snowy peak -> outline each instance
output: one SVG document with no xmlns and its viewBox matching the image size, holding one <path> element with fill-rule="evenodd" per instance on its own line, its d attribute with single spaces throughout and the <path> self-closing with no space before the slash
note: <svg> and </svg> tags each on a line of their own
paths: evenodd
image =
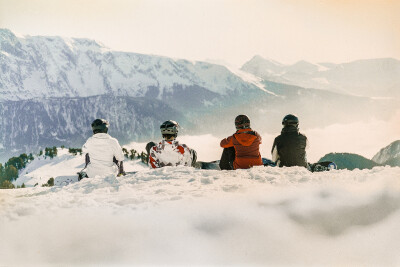
<svg viewBox="0 0 400 267">
<path fill-rule="evenodd" d="M 294 64 L 289 66 L 286 68 L 286 72 L 302 73 L 307 74 L 317 72 L 319 69 L 320 68 L 316 65 L 306 61 L 302 60 L 303 61 L 299 61 Z"/>
<path fill-rule="evenodd" d="M 6 29 L 0 29 L 0 56 L 2 59 L 9 54 L 9 55 L 13 55 L 17 56 L 21 45 L 18 38 L 10 30 Z"/>
<path fill-rule="evenodd" d="M 395 159 L 400 159 L 400 140 L 398 140 L 391 143 L 391 144 L 386 147 L 381 149 L 372 159 L 374 161 L 381 164 L 387 164 Z"/>
<path fill-rule="evenodd" d="M 400 61 L 392 58 L 383 58 L 359 60 L 347 63 L 340 64 L 326 63 L 314 64 L 303 60 L 291 65 L 281 65 L 271 64 L 271 61 L 266 60 L 259 56 L 253 58 L 242 66 L 242 70 L 253 74 L 266 80 L 294 85 L 309 88 L 321 89 L 361 96 L 374 97 L 400 97 Z"/>
<path fill-rule="evenodd" d="M 0 74 L 0 84 L 3 91 L 0 97 L 0 101 L 13 100 L 22 100 L 47 97 L 85 97 L 98 95 L 111 94 L 120 96 L 143 97 L 150 93 L 159 99 L 163 99 L 166 93 L 171 93 L 176 88 L 198 87 L 220 95 L 227 95 L 233 92 L 241 92 L 249 89 L 260 90 L 257 86 L 242 80 L 223 66 L 202 62 L 192 62 L 185 60 L 176 60 L 165 57 L 113 51 L 93 40 L 86 39 L 39 36 L 27 36 L 19 38 L 9 30 L 2 29 L 0 33 L 0 66 L 3 71 Z"/>
<path fill-rule="evenodd" d="M 244 64 L 241 69 L 242 70 L 249 72 L 255 75 L 260 77 L 273 75 L 277 74 L 281 72 L 284 66 L 280 63 L 273 60 L 268 59 L 264 59 L 263 57 L 256 55 L 249 61 Z"/>
</svg>

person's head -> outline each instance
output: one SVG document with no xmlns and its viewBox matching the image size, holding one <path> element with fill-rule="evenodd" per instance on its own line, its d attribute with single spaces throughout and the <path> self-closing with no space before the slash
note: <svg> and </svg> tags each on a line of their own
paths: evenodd
<svg viewBox="0 0 400 267">
<path fill-rule="evenodd" d="M 249 129 L 250 127 L 250 119 L 245 115 L 238 115 L 235 119 L 235 126 L 237 130 L 242 129 Z"/>
<path fill-rule="evenodd" d="M 292 126 L 298 128 L 299 122 L 299 121 L 298 117 L 292 114 L 288 114 L 283 118 L 282 123 L 283 127 L 288 127 Z"/>
<path fill-rule="evenodd" d="M 177 137 L 178 133 L 179 125 L 176 121 L 170 120 L 168 120 L 161 124 L 160 128 L 161 132 L 162 135 L 164 139 L 169 141 L 173 140 Z"/>
<path fill-rule="evenodd" d="M 91 125 L 93 132 L 93 134 L 102 133 L 106 133 L 108 132 L 109 122 L 107 120 L 103 119 L 97 119 L 93 121 Z"/>
</svg>

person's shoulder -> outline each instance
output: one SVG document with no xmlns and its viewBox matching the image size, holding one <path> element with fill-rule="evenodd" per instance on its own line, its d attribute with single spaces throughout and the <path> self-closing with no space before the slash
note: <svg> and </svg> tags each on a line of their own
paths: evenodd
<svg viewBox="0 0 400 267">
<path fill-rule="evenodd" d="M 86 141 L 87 142 L 91 140 L 93 140 L 94 136 L 90 136 Z"/>
<path fill-rule="evenodd" d="M 107 134 L 106 138 L 112 142 L 119 145 L 119 143 L 118 139 L 115 138 Z"/>
<path fill-rule="evenodd" d="M 307 136 L 304 134 L 300 132 L 299 131 L 299 135 L 307 139 Z"/>
<path fill-rule="evenodd" d="M 255 135 L 261 137 L 261 136 L 256 130 L 252 130 L 252 131 L 254 134 Z"/>
<path fill-rule="evenodd" d="M 174 143 L 178 148 L 179 146 L 185 148 L 185 149 L 189 149 L 189 147 L 185 144 L 181 143 L 177 140 L 175 140 Z"/>
<path fill-rule="evenodd" d="M 237 134 L 239 133 L 236 132 L 231 135 L 223 139 L 227 139 L 232 138 Z"/>
<path fill-rule="evenodd" d="M 94 136 L 91 136 L 86 140 L 85 145 L 86 145 L 94 141 Z"/>
</svg>

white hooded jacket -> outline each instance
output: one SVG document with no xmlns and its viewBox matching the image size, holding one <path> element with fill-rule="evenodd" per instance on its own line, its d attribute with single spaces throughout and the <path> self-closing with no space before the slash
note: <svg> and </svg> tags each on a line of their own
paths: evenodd
<svg viewBox="0 0 400 267">
<path fill-rule="evenodd" d="M 82 149 L 83 154 L 88 153 L 90 158 L 90 162 L 85 170 L 88 176 L 88 177 L 92 178 L 96 176 L 104 176 L 115 175 L 118 173 L 118 169 L 116 165 L 113 161 L 113 156 L 119 161 L 123 161 L 124 157 L 121 146 L 119 144 L 118 140 L 105 133 L 98 133 L 90 137 L 83 146 Z"/>
</svg>

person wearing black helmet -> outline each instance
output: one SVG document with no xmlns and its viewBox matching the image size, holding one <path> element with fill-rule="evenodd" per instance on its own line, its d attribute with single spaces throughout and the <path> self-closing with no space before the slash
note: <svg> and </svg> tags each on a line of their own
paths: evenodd
<svg viewBox="0 0 400 267">
<path fill-rule="evenodd" d="M 278 166 L 283 167 L 299 166 L 308 167 L 306 155 L 306 150 L 308 142 L 307 137 L 299 132 L 299 121 L 298 117 L 292 114 L 288 114 L 283 118 L 282 122 L 283 128 L 280 135 L 275 138 L 271 151 L 272 155 L 272 159 Z"/>
<path fill-rule="evenodd" d="M 232 135 L 220 141 L 220 146 L 224 148 L 220 163 L 220 168 L 225 170 L 234 169 L 247 169 L 254 166 L 263 165 L 262 159 L 260 154 L 259 147 L 262 142 L 261 136 L 255 131 L 250 128 L 250 119 L 245 115 L 238 115 L 235 119 L 235 126 L 237 131 Z"/>
<path fill-rule="evenodd" d="M 172 120 L 168 120 L 161 124 L 160 129 L 163 139 L 162 141 L 157 144 L 151 142 L 146 145 L 146 149 L 148 154 L 148 165 L 152 168 L 158 168 L 168 166 L 176 166 L 180 165 L 189 166 L 193 166 L 196 161 L 197 156 L 195 151 L 191 149 L 184 144 L 180 144 L 176 139 L 177 138 L 180 126 L 177 122 Z"/>
<path fill-rule="evenodd" d="M 123 162 L 124 157 L 121 146 L 119 144 L 118 140 L 112 137 L 108 134 L 109 122 L 103 119 L 95 119 L 91 125 L 93 134 L 82 147 L 82 151 L 85 155 L 86 168 L 79 174 L 80 178 L 88 177 L 92 178 L 96 176 L 123 175 L 124 173 L 122 160 Z"/>
</svg>

